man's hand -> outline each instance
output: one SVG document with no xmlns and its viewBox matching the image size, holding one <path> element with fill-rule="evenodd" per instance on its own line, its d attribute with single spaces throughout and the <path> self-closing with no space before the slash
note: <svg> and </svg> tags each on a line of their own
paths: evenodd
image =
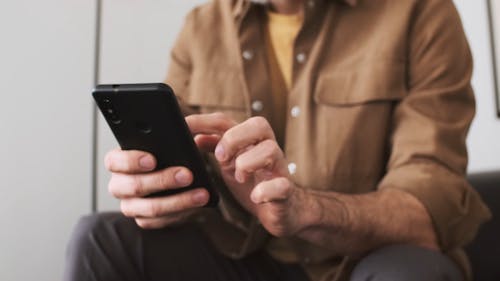
<svg viewBox="0 0 500 281">
<path fill-rule="evenodd" d="M 253 117 L 239 124 L 234 123 L 222 114 L 214 114 L 210 115 L 192 115 L 186 118 L 191 129 L 196 135 L 195 139 L 199 147 L 203 147 L 207 151 L 214 152 L 219 163 L 224 181 L 240 204 L 257 217 L 266 229 L 272 234 L 278 236 L 295 235 L 307 223 L 304 210 L 309 210 L 311 200 L 308 200 L 306 192 L 296 186 L 288 177 L 287 162 L 282 151 L 276 141 L 273 131 L 266 119 L 259 117 Z"/>
<path fill-rule="evenodd" d="M 131 151 L 113 150 L 108 153 L 105 158 L 105 166 L 112 174 L 108 187 L 111 194 L 120 200 L 120 205 L 122 213 L 126 216 L 135 218 L 136 222 L 140 227 L 147 228 L 158 228 L 180 222 L 190 216 L 195 209 L 204 205 L 208 202 L 209 196 L 208 192 L 203 188 L 196 189 L 170 196 L 151 198 L 144 198 L 144 196 L 160 191 L 172 189 L 180 188 L 190 185 L 193 179 L 192 173 L 188 169 L 181 167 L 172 167 L 162 170 L 153 172 L 156 165 L 156 161 L 154 157 L 146 152 L 136 151 Z"/>
<path fill-rule="evenodd" d="M 158 228 L 182 222 L 194 213 L 196 209 L 205 205 L 209 199 L 209 193 L 204 189 L 200 188 L 172 195 L 152 198 L 146 198 L 145 196 L 161 191 L 189 186 L 193 180 L 192 172 L 184 167 L 172 167 L 157 171 L 153 171 L 156 166 L 156 160 L 151 154 L 141 151 L 124 151 L 117 149 L 107 153 L 105 159 L 105 166 L 111 173 L 111 178 L 108 185 L 109 192 L 119 200 L 122 213 L 126 216 L 135 218 L 137 224 L 144 228 Z M 237 124 L 220 114 L 199 115 L 198 121 L 194 126 L 190 126 L 193 134 L 197 134 L 200 129 L 208 135 L 198 136 L 199 149 L 205 151 L 212 151 L 219 139 L 218 135 Z"/>
</svg>

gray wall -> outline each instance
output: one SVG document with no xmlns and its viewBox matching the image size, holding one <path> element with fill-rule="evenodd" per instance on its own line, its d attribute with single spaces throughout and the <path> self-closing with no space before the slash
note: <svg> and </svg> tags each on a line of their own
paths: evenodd
<svg viewBox="0 0 500 281">
<path fill-rule="evenodd" d="M 93 49 L 95 2 L 91 1 L 41 0 L 3 1 L 0 10 L 0 190 L 0 281 L 21 281 L 28 280 L 51 281 L 60 279 L 64 260 L 64 250 L 72 227 L 80 215 L 90 211 L 91 105 L 89 94 L 93 81 Z"/>
<path fill-rule="evenodd" d="M 49 281 L 60 279 L 64 261 L 64 250 L 72 228 L 79 216 L 91 211 L 92 159 L 92 103 L 89 94 L 94 82 L 95 28 L 96 0 L 84 1 L 44 0 L 18 0 L 4 3 L 0 11 L 0 33 L 2 37 L 0 47 L 0 158 L 1 199 L 0 212 L 0 281 L 32 280 Z M 151 82 L 163 80 L 168 64 L 168 52 L 178 32 L 187 11 L 202 0 L 177 1 L 171 0 L 103 0 L 98 82 L 102 83 Z M 493 84 L 485 1 L 456 0 L 472 47 L 476 65 L 473 82 L 478 102 L 478 113 L 468 140 L 470 151 L 470 171 L 500 170 L 500 121 L 495 115 Z M 102 166 L 103 153 L 117 145 L 99 115 L 97 122 L 97 206 L 99 210 L 117 209 L 117 202 L 107 194 L 106 185 L 109 176 Z"/>
<path fill-rule="evenodd" d="M 494 80 L 492 64 L 492 55 L 490 45 L 490 34 L 487 19 L 487 10 L 486 1 L 456 0 L 457 7 L 462 17 L 462 20 L 473 52 L 475 68 L 474 69 L 473 86 L 475 90 L 477 102 L 477 113 L 470 132 L 468 140 L 470 159 L 469 171 L 473 172 L 496 170 L 500 170 L 500 120 L 496 115 L 496 108 L 494 96 Z M 500 15 L 496 15 L 497 19 Z"/>
</svg>

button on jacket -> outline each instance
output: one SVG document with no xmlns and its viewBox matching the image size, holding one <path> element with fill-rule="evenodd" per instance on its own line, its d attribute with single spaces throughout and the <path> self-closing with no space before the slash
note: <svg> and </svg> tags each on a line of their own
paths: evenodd
<svg viewBox="0 0 500 281">
<path fill-rule="evenodd" d="M 461 247 L 473 238 L 479 225 L 491 215 L 477 194 L 464 178 L 467 162 L 466 135 L 474 113 L 474 99 L 470 83 L 472 68 L 471 56 L 457 12 L 451 0 L 312 0 L 306 3 L 303 25 L 295 41 L 292 82 L 287 98 L 286 123 L 283 149 L 289 162 L 290 178 L 301 188 L 335 191 L 345 193 L 364 193 L 381 189 L 394 188 L 410 193 L 422 202 L 431 216 L 442 250 L 461 265 L 470 278 L 470 271 Z M 261 4 L 243 0 L 216 0 L 192 10 L 189 15 L 173 49 L 167 80 L 183 103 L 204 113 L 220 111 L 239 121 L 258 115 L 271 119 L 273 113 L 266 54 L 265 33 L 266 8 Z M 215 244 L 221 251 L 234 257 L 240 257 L 250 252 L 267 247 L 270 253 L 280 260 L 302 263 L 314 280 L 339 280 L 345 277 L 351 260 L 327 249 L 292 238 L 283 239 L 269 238 L 258 222 L 238 206 L 221 184 L 222 201 L 219 212 L 207 212 L 204 225 Z M 279 249 L 268 245 L 281 245 Z"/>
</svg>

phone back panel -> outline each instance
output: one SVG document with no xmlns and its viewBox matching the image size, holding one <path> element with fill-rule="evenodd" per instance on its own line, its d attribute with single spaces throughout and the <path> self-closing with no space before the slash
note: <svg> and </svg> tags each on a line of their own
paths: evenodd
<svg viewBox="0 0 500 281">
<path fill-rule="evenodd" d="M 210 200 L 206 206 L 215 206 L 218 201 L 218 197 L 209 178 L 204 161 L 194 142 L 193 138 L 182 114 L 176 98 L 171 88 L 164 84 L 123 84 L 119 85 L 100 85 L 95 88 L 93 95 L 96 102 L 117 140 L 123 150 L 141 150 L 153 154 L 157 160 L 157 170 L 175 166 L 185 166 L 193 172 L 194 179 L 192 184 L 185 188 L 166 191 L 154 194 L 153 196 L 164 196 L 196 188 L 202 187 L 208 190 L 210 194 Z"/>
</svg>

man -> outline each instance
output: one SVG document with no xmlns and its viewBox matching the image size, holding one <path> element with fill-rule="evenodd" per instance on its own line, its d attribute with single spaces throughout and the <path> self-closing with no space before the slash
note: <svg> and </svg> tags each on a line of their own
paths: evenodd
<svg viewBox="0 0 500 281">
<path fill-rule="evenodd" d="M 121 201 L 121 212 L 128 218 L 115 214 L 102 214 L 83 218 L 70 245 L 66 280 L 460 280 L 472 278 L 461 246 L 473 239 L 479 225 L 488 218 L 489 212 L 464 177 L 467 159 L 465 137 L 474 113 L 474 101 L 471 86 L 471 55 L 457 14 L 451 0 L 310 0 L 273 0 L 267 1 L 217 0 L 192 10 L 174 48 L 167 80 L 185 105 L 200 113 L 186 116 L 186 120 L 200 149 L 209 155 L 222 199 L 218 210 L 200 209 L 208 200 L 208 193 L 202 188 L 163 198 L 143 198 L 153 192 L 186 186 L 192 181 L 192 173 L 183 167 L 172 167 L 154 173 L 155 159 L 145 152 L 114 150 L 107 155 L 105 162 L 112 175 L 109 185 L 110 192 Z"/>
</svg>

